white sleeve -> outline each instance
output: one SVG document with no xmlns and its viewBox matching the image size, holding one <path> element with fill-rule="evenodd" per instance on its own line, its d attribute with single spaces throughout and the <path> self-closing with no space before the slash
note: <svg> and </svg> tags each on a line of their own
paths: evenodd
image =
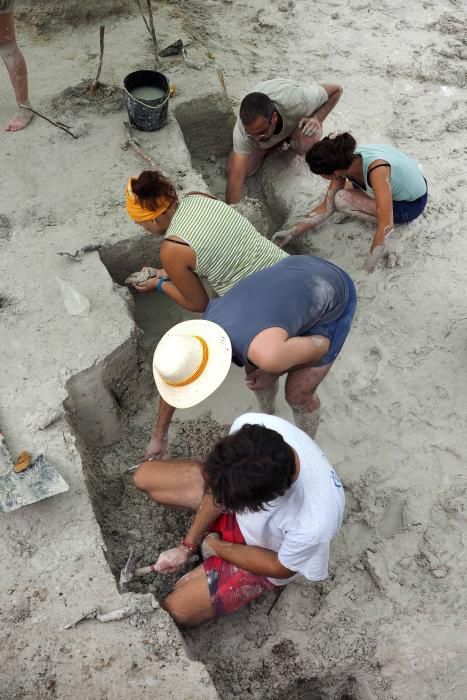
<svg viewBox="0 0 467 700">
<path fill-rule="evenodd" d="M 253 147 L 248 139 L 242 132 L 240 124 L 240 118 L 238 117 L 234 127 L 233 134 L 233 151 L 240 155 L 248 155 L 253 151 Z"/>
<path fill-rule="evenodd" d="M 305 86 L 302 88 L 304 109 L 304 116 L 310 116 L 325 103 L 329 99 L 329 95 L 322 85 L 317 84 L 312 86 Z"/>
<path fill-rule="evenodd" d="M 297 572 L 309 580 L 314 581 L 318 581 L 326 579 L 328 575 L 328 568 L 330 545 L 330 541 L 310 543 L 302 533 L 294 533 L 293 531 L 287 533 L 278 553 L 278 558 L 281 564 L 292 571 Z"/>
<path fill-rule="evenodd" d="M 261 421 L 258 420 L 258 414 L 246 413 L 236 418 L 234 422 L 233 422 L 229 431 L 229 434 L 232 434 L 240 430 L 244 425 L 249 424 L 261 424 Z"/>
</svg>

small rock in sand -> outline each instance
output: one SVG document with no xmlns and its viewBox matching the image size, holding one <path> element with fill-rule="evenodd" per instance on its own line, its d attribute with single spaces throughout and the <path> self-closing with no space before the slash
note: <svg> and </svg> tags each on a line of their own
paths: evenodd
<svg viewBox="0 0 467 700">
<path fill-rule="evenodd" d="M 142 539 L 142 535 L 141 531 L 137 528 L 132 529 L 128 531 L 128 536 L 133 539 L 137 541 L 143 540 Z"/>
</svg>

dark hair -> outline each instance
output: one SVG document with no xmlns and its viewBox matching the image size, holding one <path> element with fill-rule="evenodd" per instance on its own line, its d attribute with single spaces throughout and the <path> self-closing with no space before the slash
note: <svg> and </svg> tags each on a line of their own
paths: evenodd
<svg viewBox="0 0 467 700">
<path fill-rule="evenodd" d="M 352 135 L 347 132 L 334 136 L 326 137 L 312 146 L 307 153 L 305 158 L 312 172 L 319 175 L 323 174 L 328 175 L 339 169 L 345 169 L 349 168 L 354 157 L 354 151 L 356 146 L 356 142 Z"/>
<path fill-rule="evenodd" d="M 255 512 L 262 510 L 269 502 L 285 493 L 292 483 L 292 479 L 295 472 L 295 453 L 279 433 L 264 426 L 245 424 L 239 431 L 220 440 L 215 446 L 205 461 L 204 470 L 207 491 L 211 491 L 215 503 L 227 511 L 236 512 L 250 511 Z"/>
<path fill-rule="evenodd" d="M 244 125 L 249 125 L 259 117 L 263 117 L 268 120 L 272 119 L 273 112 L 276 111 L 276 107 L 273 101 L 265 94 L 258 92 L 254 92 L 245 96 L 240 106 L 239 116 Z"/>
<path fill-rule="evenodd" d="M 138 178 L 131 178 L 131 188 L 140 205 L 150 210 L 155 210 L 158 206 L 158 201 L 162 196 L 175 201 L 178 199 L 174 185 L 170 180 L 157 171 L 143 171 Z"/>
</svg>

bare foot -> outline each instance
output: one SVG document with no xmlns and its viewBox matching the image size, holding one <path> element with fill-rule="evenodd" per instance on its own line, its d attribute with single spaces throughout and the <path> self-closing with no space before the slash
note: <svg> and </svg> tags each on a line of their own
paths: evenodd
<svg viewBox="0 0 467 700">
<path fill-rule="evenodd" d="M 5 128 L 5 131 L 10 132 L 15 132 L 24 129 L 29 123 L 33 117 L 33 113 L 28 110 L 23 108 L 19 108 L 18 111 L 8 123 Z"/>
</svg>

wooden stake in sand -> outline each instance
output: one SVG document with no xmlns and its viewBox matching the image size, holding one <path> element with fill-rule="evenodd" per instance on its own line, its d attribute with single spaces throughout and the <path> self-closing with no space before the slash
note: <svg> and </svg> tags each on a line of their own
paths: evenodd
<svg viewBox="0 0 467 700">
<path fill-rule="evenodd" d="M 131 146 L 136 153 L 150 164 L 152 168 L 162 174 L 165 178 L 170 180 L 171 178 L 164 170 L 157 166 L 155 162 L 140 146 L 137 140 L 133 136 L 131 132 L 131 127 L 129 122 L 122 122 L 126 133 L 127 143 Z"/>
<path fill-rule="evenodd" d="M 98 68 L 96 76 L 91 86 L 90 87 L 89 92 L 91 95 L 95 95 L 99 84 L 99 79 L 102 67 L 103 60 L 104 46 L 104 40 L 105 26 L 101 25 L 100 28 L 100 54 Z"/>
<path fill-rule="evenodd" d="M 58 121 L 56 122 L 37 111 L 29 106 L 24 104 L 20 104 L 19 106 L 30 111 L 34 114 L 67 133 L 75 139 L 79 138 L 71 132 L 69 127 L 61 122 Z"/>
<path fill-rule="evenodd" d="M 140 12 L 147 30 L 151 38 L 153 43 L 155 63 L 156 68 L 160 63 L 159 58 L 158 43 L 157 38 L 155 31 L 152 8 L 152 0 L 146 0 L 146 5 L 148 13 L 148 20 L 147 20 L 142 7 L 140 0 L 135 0 Z"/>
<path fill-rule="evenodd" d="M 139 144 L 133 136 L 131 132 L 131 128 L 129 122 L 123 122 L 124 127 L 126 131 L 127 139 L 128 143 L 133 149 L 139 155 L 151 165 L 154 170 L 160 170 L 157 166 L 154 160 L 146 153 L 143 150 L 139 145 Z"/>
</svg>

